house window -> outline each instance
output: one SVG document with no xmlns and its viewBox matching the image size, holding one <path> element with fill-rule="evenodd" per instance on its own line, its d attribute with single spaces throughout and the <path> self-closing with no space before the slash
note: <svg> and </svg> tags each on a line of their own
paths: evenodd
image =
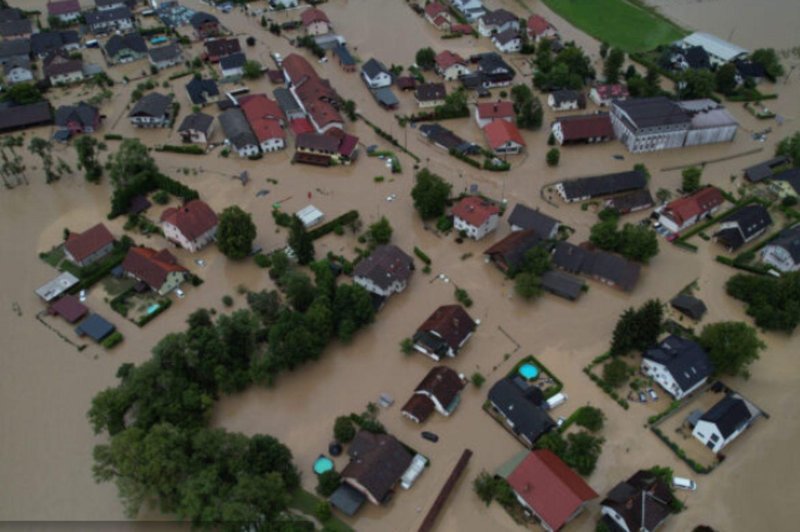
<svg viewBox="0 0 800 532">
<path fill-rule="evenodd" d="M 710 437 L 710 439 L 711 441 L 716 443 L 719 439 L 719 436 L 716 434 L 712 434 Z"/>
</svg>

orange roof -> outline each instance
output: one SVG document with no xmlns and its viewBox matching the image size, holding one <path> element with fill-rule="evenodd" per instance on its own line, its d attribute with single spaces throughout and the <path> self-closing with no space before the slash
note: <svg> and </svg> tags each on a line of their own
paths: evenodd
<svg viewBox="0 0 800 532">
<path fill-rule="evenodd" d="M 542 34 L 553 26 L 543 17 L 539 15 L 533 15 L 527 20 L 527 25 L 529 32 L 535 36 L 541 35 Z"/>
<path fill-rule="evenodd" d="M 100 223 L 82 232 L 84 233 L 70 233 L 64 247 L 76 261 L 81 261 L 96 252 L 114 242 L 113 236 L 104 224 Z"/>
<path fill-rule="evenodd" d="M 510 117 L 514 117 L 515 115 L 513 103 L 509 101 L 499 101 L 493 102 L 479 103 L 477 106 L 478 116 L 482 119 L 500 119 Z"/>
<path fill-rule="evenodd" d="M 439 15 L 447 14 L 447 10 L 444 5 L 437 2 L 430 2 L 425 8 L 425 13 L 427 17 L 433 18 Z"/>
<path fill-rule="evenodd" d="M 679 225 L 683 225 L 685 221 L 691 218 L 702 214 L 720 205 L 724 202 L 724 198 L 719 190 L 712 186 L 710 186 L 697 191 L 689 196 L 677 199 L 671 202 L 665 207 L 664 212 L 667 215 Z"/>
<path fill-rule="evenodd" d="M 465 221 L 470 225 L 475 227 L 479 227 L 485 223 L 491 216 L 499 214 L 500 210 L 498 206 L 478 196 L 467 196 L 454 205 L 452 209 L 452 214 L 457 217 Z"/>
<path fill-rule="evenodd" d="M 179 208 L 168 208 L 162 213 L 161 220 L 177 227 L 184 236 L 189 240 L 193 240 L 201 236 L 218 224 L 217 216 L 214 212 L 206 203 L 201 200 L 193 200 Z"/>
<path fill-rule="evenodd" d="M 123 270 L 142 281 L 155 290 L 159 290 L 165 283 L 169 274 L 173 272 L 188 272 L 188 270 L 177 263 L 177 259 L 170 253 L 166 249 L 159 252 L 147 247 L 131 247 L 122 264 Z"/>
<path fill-rule="evenodd" d="M 466 64 L 466 61 L 459 55 L 449 51 L 445 50 L 436 55 L 435 60 L 436 64 L 440 69 L 445 70 L 451 66 L 457 64 Z"/>
<path fill-rule="evenodd" d="M 316 22 L 324 22 L 328 23 L 330 22 L 326 14 L 321 10 L 317 8 L 311 8 L 301 13 L 301 20 L 304 26 L 308 26 Z"/>
<path fill-rule="evenodd" d="M 257 94 L 253 95 L 249 95 L 239 99 L 240 106 L 245 115 L 250 126 L 256 136 L 260 142 L 275 138 L 285 139 L 285 133 L 281 126 L 280 121 L 284 119 L 284 114 L 275 100 L 271 100 L 265 94 Z"/>
<path fill-rule="evenodd" d="M 304 78 L 316 78 L 317 76 L 316 72 L 310 63 L 302 56 L 295 53 L 291 53 L 285 57 L 281 65 L 284 70 L 293 84 L 300 84 Z"/>
<path fill-rule="evenodd" d="M 483 128 L 484 134 L 488 143 L 492 149 L 496 149 L 511 141 L 525 147 L 525 142 L 515 124 L 502 120 L 494 120 Z"/>
</svg>

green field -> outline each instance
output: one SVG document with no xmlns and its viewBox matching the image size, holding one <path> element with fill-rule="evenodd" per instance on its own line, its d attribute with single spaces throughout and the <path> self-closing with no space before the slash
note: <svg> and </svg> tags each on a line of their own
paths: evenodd
<svg viewBox="0 0 800 532">
<path fill-rule="evenodd" d="M 674 23 L 650 10 L 627 0 L 541 0 L 550 8 L 579 29 L 601 41 L 623 49 L 628 52 L 648 51 L 661 44 L 669 43 L 679 39 L 688 33 Z"/>
</svg>

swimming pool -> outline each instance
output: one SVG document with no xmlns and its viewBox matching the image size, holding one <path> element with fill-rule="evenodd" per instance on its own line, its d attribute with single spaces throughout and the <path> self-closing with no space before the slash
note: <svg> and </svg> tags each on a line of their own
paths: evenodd
<svg viewBox="0 0 800 532">
<path fill-rule="evenodd" d="M 321 454 L 314 463 L 313 468 L 314 472 L 318 475 L 324 473 L 333 469 L 334 465 L 331 459 Z"/>
<path fill-rule="evenodd" d="M 148 315 L 152 314 L 160 308 L 160 304 L 158 303 L 153 303 L 147 308 L 146 313 Z"/>
<path fill-rule="evenodd" d="M 539 374 L 539 369 L 535 365 L 528 363 L 521 365 L 518 371 L 520 375 L 524 378 L 528 380 L 532 380 L 537 378 Z"/>
</svg>

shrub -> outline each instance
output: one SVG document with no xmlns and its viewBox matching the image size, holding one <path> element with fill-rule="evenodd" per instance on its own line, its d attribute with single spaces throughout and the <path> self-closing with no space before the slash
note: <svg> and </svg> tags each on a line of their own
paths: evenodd
<svg viewBox="0 0 800 532">
<path fill-rule="evenodd" d="M 412 338 L 404 338 L 400 343 L 400 348 L 403 353 L 407 355 L 411 354 L 414 350 L 414 344 Z"/>
<path fill-rule="evenodd" d="M 234 303 L 233 299 L 230 295 L 226 295 L 222 297 L 222 301 L 223 305 L 227 307 L 231 307 Z"/>
<path fill-rule="evenodd" d="M 111 349 L 123 341 L 124 337 L 119 331 L 116 331 L 102 340 L 101 345 L 106 349 Z"/>
<path fill-rule="evenodd" d="M 166 205 L 169 201 L 169 195 L 166 191 L 158 190 L 153 195 L 153 200 L 159 205 Z"/>
<path fill-rule="evenodd" d="M 316 490 L 319 495 L 323 497 L 328 497 L 334 493 L 341 483 L 341 478 L 339 473 L 334 470 L 329 470 L 319 475 Z"/>
<path fill-rule="evenodd" d="M 333 431 L 334 439 L 341 443 L 348 443 L 352 441 L 356 433 L 356 428 L 351 418 L 347 416 L 340 416 L 336 418 Z"/>
<path fill-rule="evenodd" d="M 470 379 L 472 384 L 477 388 L 481 388 L 482 386 L 485 382 L 486 378 L 479 372 L 474 372 L 471 377 Z"/>
<path fill-rule="evenodd" d="M 269 257 L 260 253 L 254 256 L 254 261 L 258 267 L 263 268 L 268 268 L 271 263 Z"/>
<path fill-rule="evenodd" d="M 463 305 L 468 308 L 472 306 L 473 302 L 466 290 L 460 288 L 456 288 L 454 293 L 456 300 L 460 302 Z"/>
<path fill-rule="evenodd" d="M 546 159 L 548 166 L 554 167 L 558 165 L 560 160 L 560 151 L 556 148 L 552 148 L 547 152 Z"/>
<path fill-rule="evenodd" d="M 432 261 L 431 260 L 421 249 L 415 246 L 414 249 L 414 253 L 421 261 L 427 265 L 430 265 Z"/>
</svg>

